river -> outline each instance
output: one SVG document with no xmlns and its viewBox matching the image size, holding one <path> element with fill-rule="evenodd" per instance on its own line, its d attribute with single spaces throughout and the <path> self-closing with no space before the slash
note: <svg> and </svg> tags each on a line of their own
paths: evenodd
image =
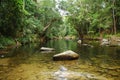
<svg viewBox="0 0 120 80">
<path fill-rule="evenodd" d="M 51 40 L 47 42 L 42 44 L 34 44 L 22 46 L 18 48 L 15 48 L 4 54 L 0 54 L 0 80 L 57 80 L 51 75 L 55 73 L 54 72 L 58 71 L 60 66 L 64 66 L 65 67 L 69 70 L 75 72 L 83 72 L 92 74 L 106 78 L 108 80 L 119 80 L 120 78 L 120 47 L 113 47 L 103 46 L 99 46 L 99 43 L 95 42 L 90 42 L 89 44 L 93 46 L 80 45 L 76 43 L 78 42 L 75 40 Z M 78 60 L 66 61 L 53 61 L 52 59 L 53 55 L 67 50 L 71 50 L 79 54 L 80 56 Z M 53 52 L 47 53 L 49 52 L 41 52 L 40 49 L 41 46 L 55 48 L 55 51 Z M 76 79 L 64 79 L 67 80 L 85 80 L 83 79 L 78 78 Z"/>
</svg>

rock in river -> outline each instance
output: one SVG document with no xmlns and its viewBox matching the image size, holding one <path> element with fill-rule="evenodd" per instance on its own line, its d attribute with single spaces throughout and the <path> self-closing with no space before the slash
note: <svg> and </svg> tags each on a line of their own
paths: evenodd
<svg viewBox="0 0 120 80">
<path fill-rule="evenodd" d="M 56 49 L 52 48 L 42 47 L 39 49 L 42 51 L 54 51 Z"/>
<path fill-rule="evenodd" d="M 102 40 L 100 45 L 103 46 L 111 44 L 109 43 L 111 42 L 107 39 L 102 39 Z"/>
<path fill-rule="evenodd" d="M 53 56 L 53 60 L 57 61 L 64 60 L 72 60 L 80 58 L 78 57 L 80 56 L 76 53 L 70 50 L 66 51 L 55 55 Z"/>
</svg>

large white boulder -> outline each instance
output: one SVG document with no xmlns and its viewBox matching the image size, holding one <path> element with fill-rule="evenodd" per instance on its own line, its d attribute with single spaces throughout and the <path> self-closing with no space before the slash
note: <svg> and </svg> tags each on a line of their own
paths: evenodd
<svg viewBox="0 0 120 80">
<path fill-rule="evenodd" d="M 53 56 L 53 60 L 57 61 L 62 60 L 72 60 L 80 58 L 78 57 L 80 56 L 76 53 L 70 50 L 66 51 L 55 55 Z"/>
</svg>

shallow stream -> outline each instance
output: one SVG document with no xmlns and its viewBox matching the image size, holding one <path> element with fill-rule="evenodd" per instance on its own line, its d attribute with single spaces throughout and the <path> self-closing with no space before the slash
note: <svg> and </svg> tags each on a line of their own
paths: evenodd
<svg viewBox="0 0 120 80">
<path fill-rule="evenodd" d="M 102 77 L 107 80 L 120 80 L 120 47 L 116 47 L 100 46 L 99 45 L 97 42 L 94 42 L 88 43 L 93 46 L 78 45 L 76 40 L 52 40 L 50 41 L 40 45 L 38 44 L 34 44 L 18 47 L 20 48 L 15 48 L 11 50 L 7 53 L 2 54 L 1 52 L 0 55 L 0 80 L 103 80 L 101 79 L 86 79 L 76 76 L 78 77 L 73 77 L 69 78 L 61 79 L 54 78 L 54 73 L 59 70 L 60 66 L 63 66 L 69 70 L 75 73 L 82 73 L 80 72 L 92 74 L 96 76 L 97 77 Z M 66 61 L 53 61 L 52 59 L 53 55 L 68 50 L 72 50 L 80 55 L 80 57 L 78 60 Z M 46 47 L 50 47 L 55 48 L 55 51 L 53 52 L 41 52 L 39 48 L 43 46 Z"/>
</svg>

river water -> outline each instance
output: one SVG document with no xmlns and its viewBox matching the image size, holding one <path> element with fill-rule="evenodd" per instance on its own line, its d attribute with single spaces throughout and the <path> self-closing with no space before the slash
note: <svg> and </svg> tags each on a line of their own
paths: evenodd
<svg viewBox="0 0 120 80">
<path fill-rule="evenodd" d="M 8 50 L 8 53 L 3 53 L 5 54 L 0 53 L 0 80 L 58 80 L 53 76 L 56 71 L 58 71 L 60 66 L 63 66 L 69 70 L 73 72 L 81 73 L 82 72 L 92 74 L 103 77 L 107 80 L 120 80 L 120 47 L 113 47 L 103 46 L 99 46 L 99 43 L 95 42 L 92 42 L 88 43 L 92 46 L 81 45 L 77 44 L 77 41 L 75 40 L 52 40 L 42 44 L 34 44 L 22 46 L 18 48 L 15 48 L 11 50 Z M 52 59 L 53 55 L 67 50 L 71 50 L 79 54 L 80 56 L 78 60 L 66 61 L 53 61 Z M 50 47 L 55 48 L 55 51 L 53 52 L 41 52 L 39 48 L 43 46 L 46 47 Z M 89 79 L 73 78 L 72 76 L 72 79 L 58 79 L 61 80 L 97 80 L 97 79 Z M 102 80 L 103 79 L 99 79 L 98 80 Z"/>
</svg>

